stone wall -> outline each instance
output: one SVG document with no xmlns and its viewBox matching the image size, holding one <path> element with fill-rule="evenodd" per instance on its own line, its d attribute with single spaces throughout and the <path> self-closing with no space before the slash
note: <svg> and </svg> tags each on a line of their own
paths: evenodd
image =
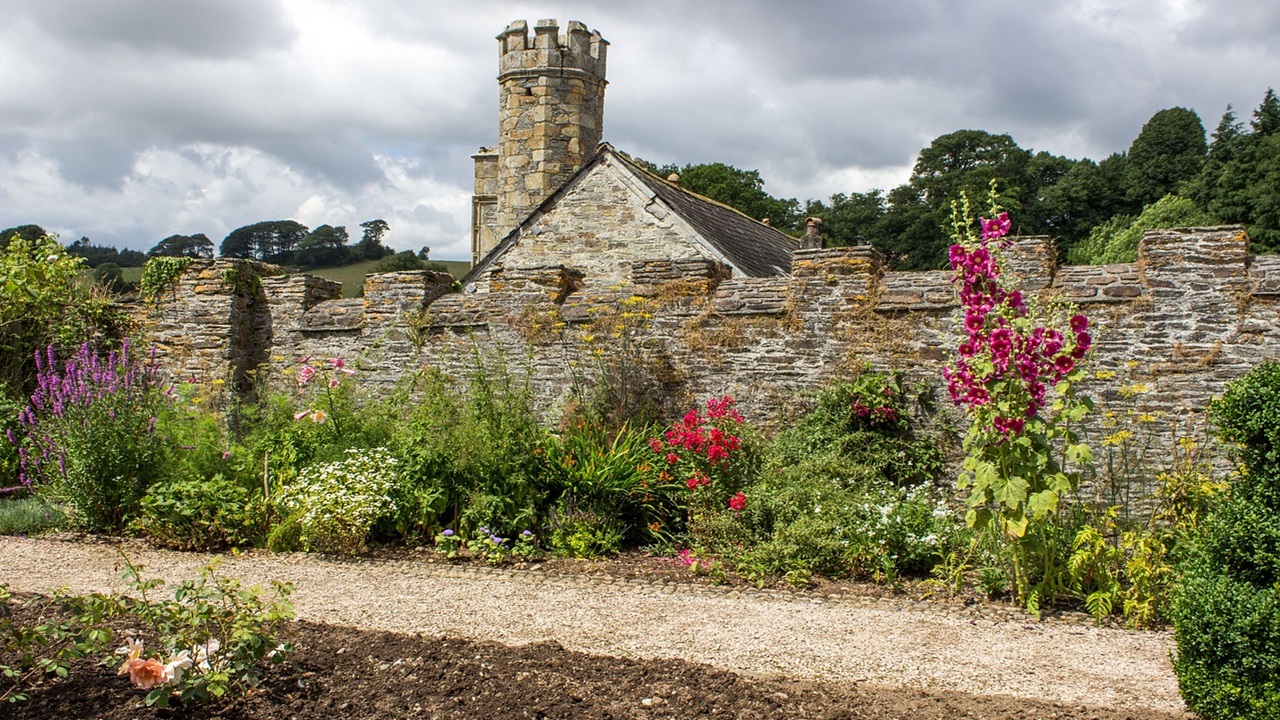
<svg viewBox="0 0 1280 720">
<path fill-rule="evenodd" d="M 562 265 L 497 268 L 485 292 L 448 293 L 452 278 L 438 273 L 406 272 L 369 276 L 363 299 L 343 300 L 335 283 L 301 275 L 276 276 L 262 266 L 217 261 L 195 264 L 151 312 L 153 337 L 175 373 L 235 377 L 268 362 L 286 365 L 309 355 L 344 357 L 356 364 L 367 387 L 389 386 L 421 368 L 432 367 L 460 377 L 471 371 L 477 358 L 500 359 L 515 372 L 528 371 L 549 412 L 578 384 L 589 382 L 602 362 L 631 358 L 691 400 L 724 393 L 736 395 L 748 417 L 767 423 L 798 396 L 867 367 L 898 370 L 940 386 L 939 369 L 957 340 L 954 331 L 958 308 L 948 272 L 885 272 L 880 255 L 866 247 L 797 251 L 790 277 L 732 278 L 724 266 L 702 257 L 656 259 L 632 263 L 624 281 L 592 284 L 590 272 Z M 1020 238 L 1008 251 L 1009 266 L 1021 268 L 1021 286 L 1041 303 L 1073 302 L 1092 319 L 1095 342 L 1091 391 L 1107 411 L 1175 419 L 1204 408 L 1208 400 L 1263 359 L 1280 357 L 1280 257 L 1249 257 L 1245 233 L 1238 227 L 1152 231 L 1144 236 L 1136 264 L 1058 268 L 1052 244 L 1043 238 Z M 229 267 L 253 268 L 266 275 L 257 282 L 226 281 Z"/>
</svg>

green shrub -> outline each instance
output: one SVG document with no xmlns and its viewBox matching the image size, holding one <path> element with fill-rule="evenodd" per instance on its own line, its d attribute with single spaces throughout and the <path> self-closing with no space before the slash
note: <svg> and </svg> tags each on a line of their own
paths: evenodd
<svg viewBox="0 0 1280 720">
<path fill-rule="evenodd" d="M 353 554 L 363 550 L 375 525 L 381 520 L 395 516 L 396 512 L 390 493 L 397 483 L 398 460 L 382 447 L 368 450 L 350 449 L 345 460 L 315 465 L 304 469 L 295 480 L 283 486 L 272 499 L 277 515 L 284 519 L 268 536 L 268 546 L 277 551 L 296 550 Z"/>
<path fill-rule="evenodd" d="M 1214 218 L 1198 208 L 1193 200 L 1175 195 L 1167 195 L 1163 198 L 1145 207 L 1137 217 L 1118 216 L 1096 227 L 1087 238 L 1070 249 L 1068 260 L 1073 264 L 1101 264 L 1134 262 L 1137 258 L 1138 245 L 1144 231 L 1152 229 L 1203 226 L 1217 224 Z"/>
<path fill-rule="evenodd" d="M 614 430 L 600 424 L 585 421 L 574 423 L 557 438 L 548 436 L 540 454 L 545 461 L 543 482 L 548 483 L 548 501 L 558 505 L 558 514 L 563 522 L 566 504 L 611 518 L 608 536 L 619 530 L 630 543 L 651 544 L 669 541 L 673 533 L 679 531 L 683 497 L 688 488 L 669 477 L 663 480 L 653 470 L 660 462 L 650 445 L 652 432 L 633 429 L 624 422 Z"/>
<path fill-rule="evenodd" d="M 437 371 L 424 372 L 415 377 L 407 392 L 415 401 L 402 404 L 390 446 L 400 462 L 405 492 L 431 499 L 418 518 L 403 518 L 402 522 L 420 524 L 424 535 L 432 529 L 424 525 L 432 511 L 439 510 L 434 523 L 468 535 L 481 525 L 506 536 L 534 526 L 540 509 L 546 507 L 547 487 L 540 480 L 545 470 L 541 457 L 546 433 L 538 423 L 528 384 L 519 381 L 500 366 L 490 369 L 478 355 L 471 374 L 463 384 Z"/>
<path fill-rule="evenodd" d="M 914 437 L 908 425 L 910 399 L 894 375 L 865 373 L 851 382 L 839 383 L 819 393 L 812 408 L 793 427 L 781 432 L 770 447 L 760 480 L 745 491 L 746 504 L 741 516 L 745 526 L 737 540 L 727 535 L 728 542 L 747 546 L 736 562 L 753 573 L 779 574 L 799 571 L 834 576 L 854 575 L 890 581 L 901 574 L 927 574 L 948 550 L 959 528 L 941 493 L 930 484 L 940 474 L 942 454 L 935 439 Z M 723 552 L 733 548 L 706 548 Z"/>
<path fill-rule="evenodd" d="M 247 513 L 251 491 L 217 473 L 208 479 L 163 481 L 152 486 L 142 500 L 140 514 L 134 528 L 158 545 L 185 550 L 218 550 L 246 543 L 252 535 Z"/>
<path fill-rule="evenodd" d="M 121 337 L 126 321 L 110 297 L 83 280 L 88 267 L 83 258 L 72 256 L 52 236 L 32 240 L 19 235 L 10 239 L 7 246 L 0 249 L 0 343 L 0 386 L 17 395 L 24 395 L 33 388 L 36 372 L 34 358 L 48 347 L 73 348 L 87 341 Z"/>
<path fill-rule="evenodd" d="M 35 535 L 43 532 L 62 529 L 69 524 L 64 512 L 58 507 L 39 498 L 30 496 L 0 499 L 0 535 Z"/>
<path fill-rule="evenodd" d="M 59 368 L 52 348 L 41 358 L 36 389 L 22 418 L 24 432 L 19 440 L 24 483 L 68 506 L 76 523 L 91 531 L 117 531 L 137 513 L 139 502 L 149 486 L 169 470 L 169 447 L 157 438 L 157 422 L 169 400 L 162 393 L 155 363 L 142 363 L 131 356 L 127 341 L 120 351 L 101 357 L 85 343 L 76 355 Z"/>
<path fill-rule="evenodd" d="M 589 505 L 576 503 L 571 495 L 565 495 L 551 512 L 548 519 L 547 546 L 552 553 L 576 558 L 595 558 L 619 552 L 624 535 L 624 527 L 615 512 L 599 510 Z"/>
<path fill-rule="evenodd" d="M 1204 524 L 1203 533 L 1184 565 L 1181 584 L 1175 593 L 1170 614 L 1174 622 L 1177 648 L 1173 664 L 1187 706 L 1206 720 L 1274 718 L 1280 703 L 1280 363 L 1270 360 L 1229 386 L 1223 396 L 1210 403 L 1210 416 L 1223 440 L 1236 445 L 1241 471 L 1228 494 Z"/>
<path fill-rule="evenodd" d="M 295 617 L 288 599 L 293 586 L 274 580 L 270 594 L 258 586 L 244 587 L 239 580 L 217 574 L 217 559 L 201 569 L 199 578 L 184 580 L 173 590 L 173 599 L 153 599 L 154 592 L 165 584 L 161 579 L 143 580 L 140 576 L 141 569 L 125 559 L 127 569 L 124 576 L 133 596 L 113 595 L 108 599 L 117 609 L 143 623 L 156 646 L 149 648 L 136 639 L 103 661 L 114 665 L 125 651 L 122 673 L 134 680 L 134 673 L 125 671 L 138 664 L 166 665 L 163 683 L 147 692 L 144 703 L 164 708 L 177 701 L 186 707 L 214 701 L 229 702 L 243 696 L 262 682 L 268 666 L 284 663 L 293 648 L 279 640 L 285 623 Z M 184 672 L 170 674 L 169 667 L 183 668 Z"/>
</svg>

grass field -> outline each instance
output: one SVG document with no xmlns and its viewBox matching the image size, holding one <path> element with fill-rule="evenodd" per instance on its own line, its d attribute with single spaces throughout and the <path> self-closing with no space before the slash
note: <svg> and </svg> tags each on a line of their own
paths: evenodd
<svg viewBox="0 0 1280 720">
<path fill-rule="evenodd" d="M 343 284 L 343 297 L 347 298 L 360 296 L 364 279 L 378 261 L 367 261 L 339 267 L 314 269 L 306 271 L 310 274 L 339 282 Z M 460 278 L 471 268 L 468 261 L 441 261 L 455 278 Z M 137 283 L 141 279 L 142 267 L 122 268 L 123 279 L 127 282 Z"/>
</svg>

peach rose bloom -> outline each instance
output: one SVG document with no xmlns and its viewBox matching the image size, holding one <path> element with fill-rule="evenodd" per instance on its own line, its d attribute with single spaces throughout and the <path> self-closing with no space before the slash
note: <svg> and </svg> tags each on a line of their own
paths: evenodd
<svg viewBox="0 0 1280 720">
<path fill-rule="evenodd" d="M 168 677 L 164 665 L 154 659 L 132 659 L 127 661 L 120 674 L 127 672 L 132 683 L 139 689 L 148 690 L 167 682 Z"/>
</svg>

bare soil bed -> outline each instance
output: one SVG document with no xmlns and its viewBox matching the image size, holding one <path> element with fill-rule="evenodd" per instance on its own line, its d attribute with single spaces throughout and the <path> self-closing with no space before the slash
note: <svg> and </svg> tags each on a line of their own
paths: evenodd
<svg viewBox="0 0 1280 720">
<path fill-rule="evenodd" d="M 229 704 L 161 710 L 142 705 L 142 695 L 109 668 L 82 662 L 67 678 L 40 685 L 28 702 L 3 708 L 11 720 L 167 718 L 293 720 L 428 718 L 558 718 L 569 719 L 725 717 L 730 718 L 836 718 L 954 720 L 961 718 L 1044 720 L 1170 720 L 1176 716 L 1154 711 L 1104 709 L 1046 703 L 1003 696 L 976 696 L 962 693 L 748 679 L 737 674 L 683 661 L 636 661 L 569 651 L 552 642 L 517 647 L 448 638 L 429 638 L 299 622 L 289 632 L 298 649 L 291 663 L 270 676 L 268 682 L 245 698 Z"/>
<path fill-rule="evenodd" d="M 925 588 L 825 582 L 803 591 L 712 586 L 671 561 L 634 555 L 599 563 L 551 561 L 522 569 L 448 563 L 433 552 L 399 548 L 356 559 L 261 553 L 225 557 L 222 571 L 256 583 L 276 577 L 293 581 L 300 619 L 288 630 L 297 649 L 290 666 L 277 669 L 264 686 L 231 705 L 163 711 L 141 706 L 142 696 L 109 668 L 88 664 L 37 689 L 28 703 L 0 708 L 0 716 L 17 718 L 298 718 L 678 718 L 708 716 L 754 718 L 995 718 L 1097 720 L 1170 720 L 1184 717 L 1168 663 L 1166 634 L 1094 627 L 1073 612 L 1038 622 L 999 602 L 921 600 Z M 7 560 L 0 579 L 20 592 L 46 593 L 63 584 L 81 593 L 119 588 L 116 545 L 88 539 L 34 540 L 0 537 L 0 551 Z M 189 577 L 208 555 L 161 552 L 127 540 L 124 551 L 163 578 Z"/>
</svg>

